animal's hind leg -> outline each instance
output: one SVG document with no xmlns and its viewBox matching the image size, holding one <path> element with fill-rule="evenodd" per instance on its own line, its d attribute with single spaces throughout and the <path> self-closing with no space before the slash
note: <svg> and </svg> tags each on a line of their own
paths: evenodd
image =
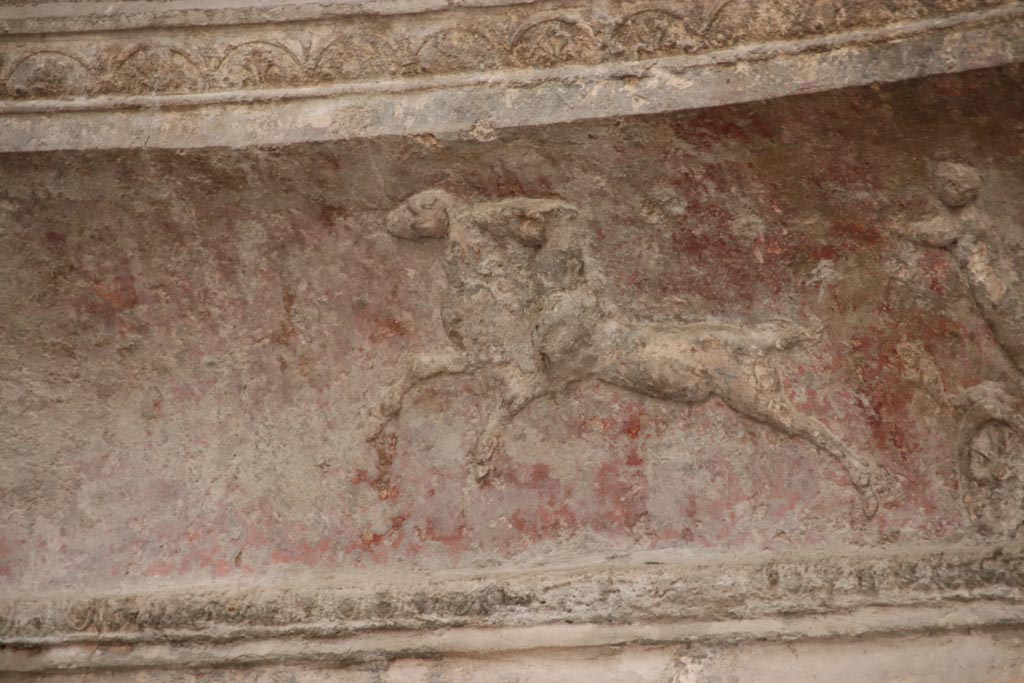
<svg viewBox="0 0 1024 683">
<path fill-rule="evenodd" d="M 878 469 L 853 453 L 849 447 L 825 425 L 815 418 L 799 411 L 786 397 L 774 367 L 760 364 L 752 369 L 745 382 L 730 382 L 718 392 L 722 399 L 731 407 L 739 412 L 793 436 L 801 437 L 838 460 L 859 492 L 866 517 L 873 517 L 879 504 L 878 494 L 873 485 L 873 477 Z"/>
<path fill-rule="evenodd" d="M 421 383 L 437 376 L 461 374 L 473 371 L 477 367 L 466 354 L 455 349 L 449 349 L 444 351 L 419 354 L 408 359 L 398 380 L 388 387 L 376 403 L 367 411 L 365 430 L 366 441 L 376 441 L 389 423 L 400 413 L 407 394 Z"/>
</svg>

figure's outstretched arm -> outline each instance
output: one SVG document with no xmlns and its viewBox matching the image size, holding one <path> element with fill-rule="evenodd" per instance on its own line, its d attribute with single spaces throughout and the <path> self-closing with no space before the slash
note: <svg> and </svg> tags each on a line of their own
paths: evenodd
<svg viewBox="0 0 1024 683">
<path fill-rule="evenodd" d="M 478 366 L 467 354 L 456 349 L 447 349 L 442 351 L 425 353 L 413 356 L 406 360 L 398 380 L 389 386 L 374 405 L 370 408 L 366 417 L 365 436 L 367 441 L 375 441 L 382 433 L 386 427 L 401 411 L 406 395 L 420 384 L 435 377 L 473 372 Z"/>
<path fill-rule="evenodd" d="M 969 228 L 974 216 L 973 205 L 983 180 L 976 169 L 960 163 L 945 161 L 937 164 L 931 174 L 934 194 L 948 210 L 920 220 L 907 220 L 899 217 L 889 226 L 889 230 L 898 236 L 921 245 L 941 248 L 953 245 Z"/>
<path fill-rule="evenodd" d="M 900 218 L 896 219 L 887 227 L 888 231 L 898 237 L 923 246 L 939 248 L 945 248 L 951 246 L 964 232 L 964 222 L 960 216 L 947 213 L 941 213 L 925 219 L 915 221 L 911 221 Z"/>
<path fill-rule="evenodd" d="M 577 218 L 579 211 L 570 204 L 557 200 L 529 198 L 514 198 L 468 205 L 459 213 L 459 219 L 473 225 L 482 231 L 487 232 L 496 237 L 509 237 L 529 247 L 541 247 L 553 239 L 555 235 L 567 229 L 572 221 Z"/>
</svg>

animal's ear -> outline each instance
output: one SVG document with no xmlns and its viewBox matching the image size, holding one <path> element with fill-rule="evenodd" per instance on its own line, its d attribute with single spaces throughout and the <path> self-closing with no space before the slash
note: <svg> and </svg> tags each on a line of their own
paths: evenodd
<svg viewBox="0 0 1024 683">
<path fill-rule="evenodd" d="M 385 227 L 387 231 L 394 236 L 404 239 L 416 240 L 445 237 L 448 232 L 451 211 L 457 203 L 455 197 L 443 190 L 431 189 L 414 194 L 387 215 Z"/>
</svg>

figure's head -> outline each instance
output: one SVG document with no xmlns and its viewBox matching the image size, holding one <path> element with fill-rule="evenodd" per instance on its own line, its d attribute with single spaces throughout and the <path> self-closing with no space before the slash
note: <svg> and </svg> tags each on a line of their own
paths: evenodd
<svg viewBox="0 0 1024 683">
<path fill-rule="evenodd" d="M 415 240 L 445 237 L 448 233 L 450 212 L 456 203 L 455 198 L 445 190 L 431 189 L 414 194 L 389 213 L 386 220 L 386 229 L 390 234 L 403 239 Z"/>
<path fill-rule="evenodd" d="M 951 208 L 957 208 L 967 205 L 975 199 L 981 184 L 981 177 L 978 171 L 972 167 L 964 164 L 949 161 L 937 163 L 934 172 L 934 184 L 936 193 L 944 204 Z"/>
</svg>

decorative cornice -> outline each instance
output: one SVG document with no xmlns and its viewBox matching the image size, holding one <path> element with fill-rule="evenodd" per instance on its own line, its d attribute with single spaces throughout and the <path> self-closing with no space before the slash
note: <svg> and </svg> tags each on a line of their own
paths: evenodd
<svg viewBox="0 0 1024 683">
<path fill-rule="evenodd" d="M 140 48 L 134 33 L 117 37 L 134 47 L 104 48 L 96 37 L 49 36 L 36 42 L 33 57 L 18 51 L 30 44 L 21 38 L 9 40 L 3 60 L 4 89 L 23 97 L 0 100 L 0 152 L 58 150 L 62 148 L 244 146 L 401 134 L 470 135 L 483 139 L 502 128 L 687 109 L 996 66 L 1024 59 L 1024 2 L 1006 2 L 990 8 L 841 33 L 720 47 L 684 41 L 682 33 L 655 33 L 660 39 L 640 40 L 645 17 L 665 17 L 649 6 L 603 24 L 603 34 L 564 13 L 542 15 L 536 5 L 526 25 L 505 17 L 504 51 L 489 52 L 493 36 L 424 31 L 412 64 L 393 57 L 375 66 L 376 44 L 340 43 L 325 38 L 288 43 L 280 32 L 333 28 L 271 26 L 217 33 L 221 40 L 233 35 L 230 47 L 200 46 L 188 32 L 180 32 L 183 43 L 163 42 L 163 31 Z M 295 86 L 316 76 L 317 68 L 336 75 L 351 69 L 352 81 Z M 795 32 L 802 25 L 762 23 L 756 31 Z M 490 11 L 482 9 L 443 11 L 446 19 Z M 126 94 L 142 82 L 151 83 L 151 94 Z M 542 65 L 531 69 L 510 68 L 502 60 Z M 727 8 L 723 6 L 710 26 L 724 26 Z M 468 53 L 483 55 L 474 66 L 462 60 Z M 396 71 L 373 79 L 366 74 L 381 69 Z M 743 42 L 730 32 L 721 44 Z M 82 43 L 75 54 L 64 51 L 70 43 Z M 611 39 L 629 33 L 635 42 Z M 207 48 L 206 62 L 194 61 Z M 79 96 L 57 95 L 79 89 Z M 352 26 L 369 19 L 355 17 Z"/>
<path fill-rule="evenodd" d="M 260 25 L 196 25 L 164 29 L 91 33 L 85 38 L 75 33 L 4 37 L 0 43 L 0 100 L 60 100 L 114 96 L 165 96 L 318 86 L 334 84 L 414 78 L 425 75 L 472 74 L 581 65 L 610 64 L 684 55 L 701 55 L 732 48 L 898 26 L 906 22 L 949 17 L 934 4 L 894 3 L 878 0 L 848 4 L 747 3 L 736 0 L 685 3 L 671 2 L 618 3 L 602 8 L 551 2 L 380 17 L 360 15 L 325 21 L 284 22 Z M 958 9 L 1003 17 L 1014 2 L 988 0 L 961 0 Z"/>
<path fill-rule="evenodd" d="M 334 19 L 355 16 L 370 16 L 411 15 L 460 8 L 525 5 L 536 3 L 541 0 L 274 0 L 267 2 L 249 2 L 245 0 L 116 0 L 116 12 L 108 0 L 16 0 L 0 4 L 0 34 L 83 33 L 159 28 L 275 24 Z"/>
<path fill-rule="evenodd" d="M 809 555 L 740 561 L 706 559 L 680 562 L 617 563 L 516 573 L 409 577 L 286 586 L 87 596 L 56 595 L 0 600 L 0 670 L 22 671 L 159 666 L 171 647 L 175 665 L 214 665 L 235 659 L 242 650 L 253 661 L 287 661 L 324 654 L 359 659 L 465 650 L 509 649 L 516 642 L 553 647 L 624 642 L 734 642 L 771 636 L 794 639 L 1024 625 L 1024 546 L 930 548 L 911 551 Z M 295 648 L 295 640 L 319 646 Z M 189 651 L 200 660 L 187 662 Z"/>
<path fill-rule="evenodd" d="M 1024 2 L 963 0 L 940 12 L 934 3 L 872 1 L 860 3 L 716 2 L 618 2 L 593 7 L 551 2 L 451 9 L 381 16 L 363 13 L 327 18 L 273 21 L 210 26 L 202 16 L 189 26 L 0 36 L 0 151 L 72 148 L 272 144 L 392 134 L 459 133 L 482 123 L 494 128 L 707 106 L 1003 64 L 1024 59 Z"/>
<path fill-rule="evenodd" d="M 596 653 L 625 646 L 679 646 L 719 648 L 754 642 L 771 642 L 795 644 L 917 636 L 1013 632 L 1024 626 L 1020 606 L 980 600 L 971 604 L 951 603 L 909 608 L 864 608 L 823 616 L 788 616 L 781 618 L 739 619 L 727 622 L 696 621 L 619 624 L 561 624 L 491 628 L 436 629 L 427 631 L 387 630 L 343 636 L 290 637 L 276 636 L 205 642 L 171 640 L 130 645 L 60 645 L 0 650 L 0 667 L 9 675 L 35 680 L 38 675 L 59 672 L 97 672 L 111 674 L 120 671 L 196 672 L 207 670 L 251 671 L 255 666 L 296 665 L 322 667 L 337 675 L 339 669 L 382 669 L 399 660 L 440 660 L 446 657 L 488 657 L 547 652 L 566 658 L 582 652 Z"/>
</svg>

